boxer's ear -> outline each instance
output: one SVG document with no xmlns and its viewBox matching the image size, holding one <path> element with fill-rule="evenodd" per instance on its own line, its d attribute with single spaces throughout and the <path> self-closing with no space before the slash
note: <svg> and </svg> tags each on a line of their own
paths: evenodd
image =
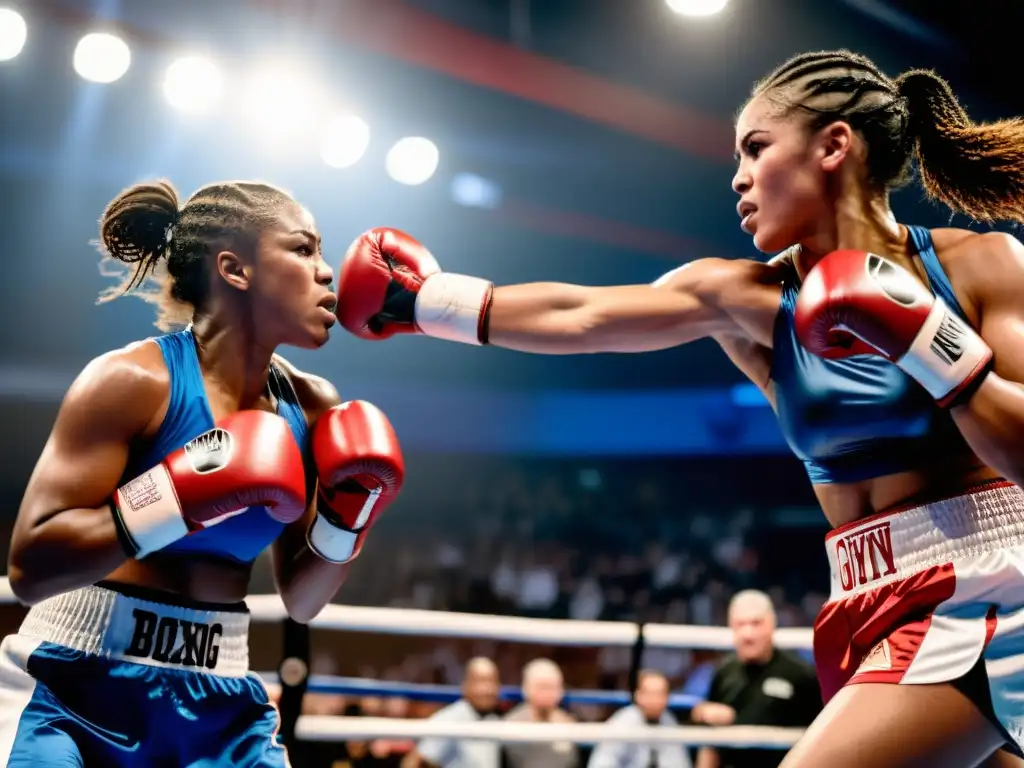
<svg viewBox="0 0 1024 768">
<path fill-rule="evenodd" d="M 837 171 L 854 149 L 854 135 L 851 127 L 846 121 L 834 121 L 820 130 L 816 135 L 817 145 L 816 150 L 822 170 L 829 172 Z"/>
<path fill-rule="evenodd" d="M 250 283 L 250 269 L 234 251 L 220 251 L 216 257 L 217 273 L 232 287 L 242 291 L 248 290 Z"/>
</svg>

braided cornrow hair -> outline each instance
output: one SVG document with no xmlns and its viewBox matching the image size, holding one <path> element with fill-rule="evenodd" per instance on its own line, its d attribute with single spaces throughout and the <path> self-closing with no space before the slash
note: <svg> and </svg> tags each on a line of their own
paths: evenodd
<svg viewBox="0 0 1024 768">
<path fill-rule="evenodd" d="M 929 197 L 975 220 L 990 222 L 1000 220 L 1024 222 L 1024 121 L 1016 118 L 985 124 L 972 123 L 948 84 L 932 70 L 911 70 L 891 80 L 867 58 L 845 50 L 805 53 L 792 58 L 754 86 L 752 97 L 762 96 L 785 113 L 800 111 L 808 117 L 812 131 L 840 119 L 862 135 L 868 147 L 868 171 L 871 181 L 888 192 L 910 182 L 912 162 L 916 159 L 923 188 Z"/>
<path fill-rule="evenodd" d="M 169 182 L 162 180 L 138 184 L 123 191 L 106 207 L 100 222 L 100 248 L 105 255 L 130 267 L 121 283 L 100 295 L 101 303 L 131 293 L 158 305 L 157 327 L 165 331 L 190 322 L 195 312 L 203 309 L 209 293 L 209 259 L 222 249 L 253 247 L 260 230 L 274 218 L 281 205 L 294 202 L 289 194 L 271 185 L 255 182 L 228 182 L 209 185 L 199 190 L 179 208 L 178 193 Z"/>
</svg>

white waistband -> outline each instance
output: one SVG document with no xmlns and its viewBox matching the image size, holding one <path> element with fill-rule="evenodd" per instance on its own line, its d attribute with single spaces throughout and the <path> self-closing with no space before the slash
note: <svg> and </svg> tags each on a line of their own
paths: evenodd
<svg viewBox="0 0 1024 768">
<path fill-rule="evenodd" d="M 900 511 L 879 514 L 835 530 L 826 536 L 826 547 L 831 573 L 831 601 L 847 598 L 911 576 L 929 567 L 961 558 L 1012 547 L 1024 541 L 1024 492 L 1017 485 L 999 484 L 960 496 Z"/>
<path fill-rule="evenodd" d="M 91 654 L 138 664 L 235 677 L 244 676 L 248 670 L 248 633 L 249 615 L 247 611 L 220 611 L 189 608 L 139 599 L 97 586 L 91 586 L 52 597 L 32 607 L 19 629 L 19 635 Z"/>
</svg>

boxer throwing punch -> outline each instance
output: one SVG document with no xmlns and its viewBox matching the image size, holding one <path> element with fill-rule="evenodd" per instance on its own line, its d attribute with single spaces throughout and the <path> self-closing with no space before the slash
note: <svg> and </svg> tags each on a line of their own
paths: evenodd
<svg viewBox="0 0 1024 768">
<path fill-rule="evenodd" d="M 330 383 L 296 370 L 274 352 L 282 344 L 316 349 L 327 341 L 336 300 L 312 216 L 287 194 L 268 185 L 242 182 L 207 185 L 181 205 L 168 182 L 128 188 L 110 203 L 101 221 L 102 246 L 109 256 L 129 265 L 128 277 L 115 293 L 136 291 L 158 302 L 162 329 L 179 321 L 188 327 L 111 352 L 90 363 L 68 391 L 20 506 L 9 557 L 10 582 L 17 597 L 33 606 L 19 631 L 0 645 L 0 766 L 285 766 L 287 758 L 277 739 L 277 715 L 259 678 L 248 673 L 248 616 L 243 603 L 254 559 L 270 544 L 277 587 L 291 617 L 310 620 L 335 595 L 377 515 L 398 492 L 404 475 L 398 440 L 385 416 L 368 402 L 342 403 Z"/>
<path fill-rule="evenodd" d="M 781 254 L 769 261 L 701 259 L 646 285 L 597 287 L 544 283 L 495 287 L 484 279 L 443 273 L 425 248 L 400 231 L 373 229 L 354 242 L 341 269 L 339 316 L 347 330 L 370 340 L 404 332 L 538 353 L 643 352 L 712 336 L 772 403 L 791 449 L 802 460 L 833 530 L 825 542 L 833 572 L 831 596 L 815 625 L 815 652 L 820 682 L 829 704 L 783 764 L 788 768 L 870 766 L 1013 764 L 1024 734 L 1024 611 L 1021 607 L 1024 521 L 1024 336 L 1024 248 L 1008 235 L 899 225 L 889 209 L 888 192 L 908 181 L 914 158 L 929 196 L 976 219 L 1024 221 L 1024 124 L 1015 120 L 980 126 L 971 122 L 946 83 L 931 71 L 912 71 L 892 79 L 860 55 L 838 50 L 798 55 L 757 84 L 736 125 L 738 214 L 759 251 Z"/>
</svg>

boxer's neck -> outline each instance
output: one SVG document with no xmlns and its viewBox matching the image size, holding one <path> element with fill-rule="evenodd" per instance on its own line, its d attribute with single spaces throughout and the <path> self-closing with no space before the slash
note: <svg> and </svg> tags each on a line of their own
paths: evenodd
<svg viewBox="0 0 1024 768">
<path fill-rule="evenodd" d="M 193 333 L 196 339 L 200 366 L 205 375 L 215 383 L 219 391 L 234 402 L 240 411 L 254 407 L 266 393 L 271 360 L 274 350 L 258 343 L 250 325 L 241 327 L 223 321 L 214 314 L 202 315 L 196 314 L 193 324 Z"/>
<path fill-rule="evenodd" d="M 822 221 L 818 229 L 809 237 L 803 238 L 795 262 L 800 279 L 824 256 L 833 251 L 846 249 L 872 252 L 887 257 L 904 266 L 908 266 L 911 258 L 908 248 L 908 232 L 898 224 L 889 206 L 887 198 L 881 196 L 852 193 L 839 196 L 834 206 L 834 216 Z"/>
</svg>

